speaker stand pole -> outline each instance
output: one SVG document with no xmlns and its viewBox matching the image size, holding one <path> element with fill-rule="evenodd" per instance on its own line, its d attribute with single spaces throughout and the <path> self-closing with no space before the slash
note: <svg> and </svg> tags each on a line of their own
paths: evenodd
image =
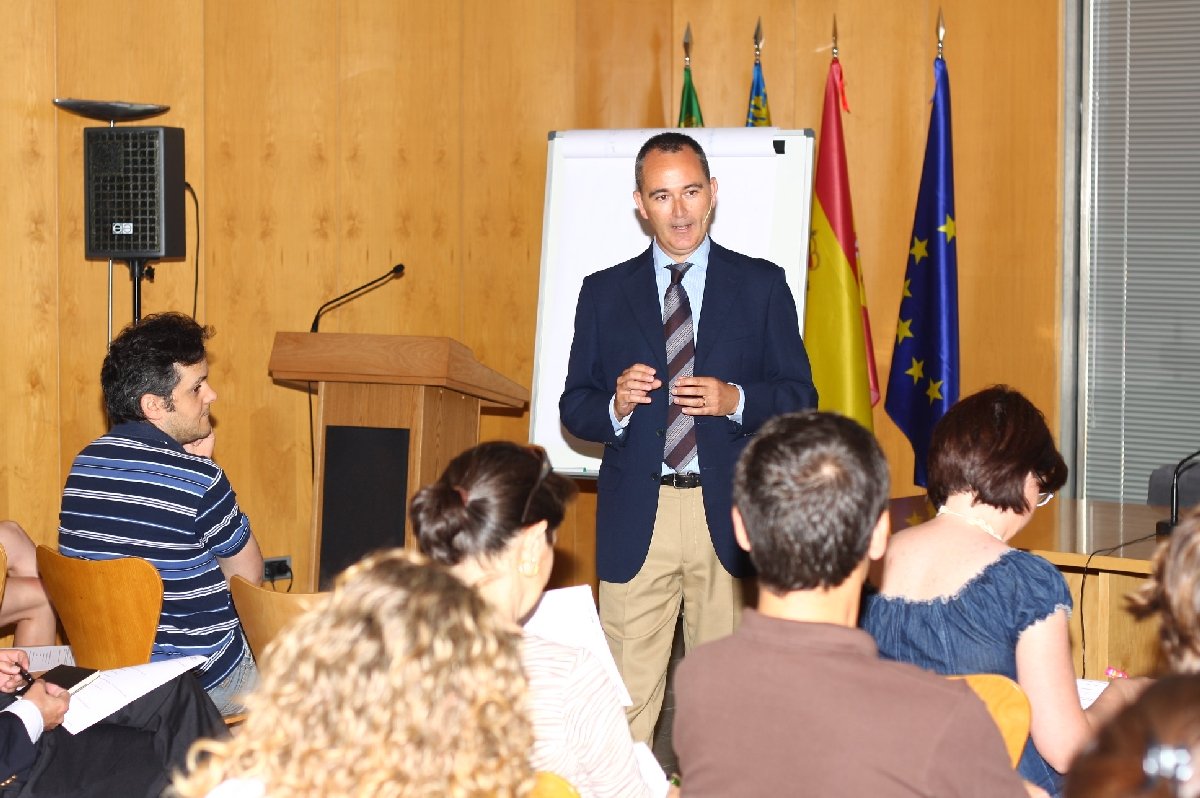
<svg viewBox="0 0 1200 798">
<path fill-rule="evenodd" d="M 132 308 L 133 324 L 141 320 L 141 284 L 143 279 L 153 280 L 154 271 L 152 266 L 148 265 L 146 259 L 140 258 L 134 258 L 127 261 L 132 283 Z"/>
</svg>

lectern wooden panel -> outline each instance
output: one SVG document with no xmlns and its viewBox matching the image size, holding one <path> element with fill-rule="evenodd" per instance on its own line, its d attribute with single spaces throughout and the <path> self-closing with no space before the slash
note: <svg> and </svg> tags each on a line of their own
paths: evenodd
<svg viewBox="0 0 1200 798">
<path fill-rule="evenodd" d="M 481 406 L 522 407 L 529 398 L 528 390 L 477 362 L 468 348 L 450 338 L 326 333 L 277 333 L 268 369 L 275 380 L 317 383 L 318 405 L 314 443 L 316 467 L 310 565 L 306 572 L 296 574 L 297 589 L 308 591 L 317 590 L 321 568 L 327 428 L 350 427 L 409 430 L 409 440 L 406 484 L 396 486 L 405 493 L 406 505 L 417 488 L 433 480 L 456 454 L 478 442 Z M 406 512 L 405 544 L 414 545 Z"/>
</svg>

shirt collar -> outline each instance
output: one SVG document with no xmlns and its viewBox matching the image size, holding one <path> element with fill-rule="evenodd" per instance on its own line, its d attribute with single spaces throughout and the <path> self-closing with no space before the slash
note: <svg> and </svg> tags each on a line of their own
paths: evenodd
<svg viewBox="0 0 1200 798">
<path fill-rule="evenodd" d="M 114 426 L 109 430 L 108 435 L 114 437 L 132 438 L 154 442 L 160 444 L 177 451 L 185 452 L 182 446 L 169 435 L 148 421 L 127 421 Z"/>
<path fill-rule="evenodd" d="M 711 247 L 711 241 L 707 233 L 700 245 L 683 261 L 693 263 L 692 269 L 701 272 L 706 271 Z M 667 267 L 677 262 L 664 252 L 659 245 L 656 239 L 652 239 L 652 250 L 653 262 L 656 269 Z"/>
</svg>

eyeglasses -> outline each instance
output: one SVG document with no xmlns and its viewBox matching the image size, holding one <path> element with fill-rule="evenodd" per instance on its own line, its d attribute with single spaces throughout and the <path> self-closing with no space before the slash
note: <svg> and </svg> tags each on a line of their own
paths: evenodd
<svg viewBox="0 0 1200 798">
<path fill-rule="evenodd" d="M 1055 495 L 1053 492 L 1039 492 L 1037 499 L 1036 506 L 1041 507 L 1045 506 Z"/>
<path fill-rule="evenodd" d="M 539 476 L 534 483 L 526 499 L 520 521 L 520 526 L 527 526 L 527 518 L 533 498 L 536 494 L 551 472 L 552 468 L 545 450 L 539 446 L 529 446 L 530 453 L 538 457 L 540 464 Z"/>
</svg>

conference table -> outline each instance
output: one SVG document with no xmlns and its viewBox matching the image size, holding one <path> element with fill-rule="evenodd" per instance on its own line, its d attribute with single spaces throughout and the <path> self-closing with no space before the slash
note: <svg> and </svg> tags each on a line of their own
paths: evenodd
<svg viewBox="0 0 1200 798">
<path fill-rule="evenodd" d="M 1160 671 L 1157 619 L 1135 620 L 1125 608 L 1125 597 L 1151 573 L 1151 560 L 1159 543 L 1154 534 L 1156 522 L 1169 516 L 1169 508 L 1091 500 L 1078 500 L 1055 497 L 1047 506 L 1037 509 L 1028 525 L 1009 541 L 1012 546 L 1043 556 L 1062 572 L 1071 591 L 1074 607 L 1069 626 L 1077 677 L 1104 680 L 1106 667 L 1116 667 L 1132 675 L 1151 675 Z M 935 514 L 923 495 L 890 500 L 890 512 L 894 532 L 930 519 Z"/>
</svg>

